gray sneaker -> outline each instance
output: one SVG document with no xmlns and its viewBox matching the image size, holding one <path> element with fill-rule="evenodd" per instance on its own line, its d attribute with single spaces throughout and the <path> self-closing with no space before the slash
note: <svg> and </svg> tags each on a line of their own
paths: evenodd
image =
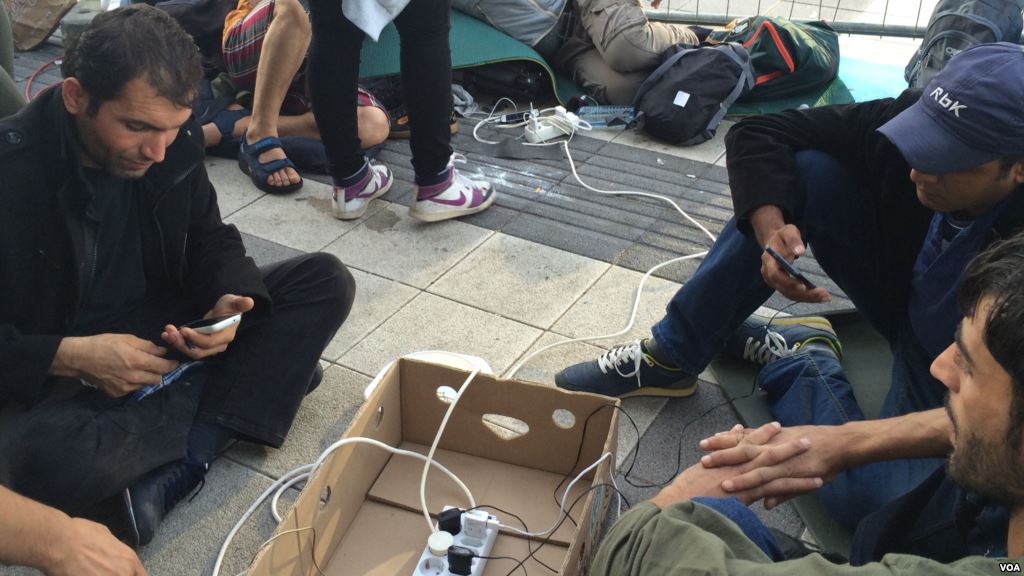
<svg viewBox="0 0 1024 576">
<path fill-rule="evenodd" d="M 811 346 L 830 351 L 838 358 L 842 360 L 842 347 L 831 324 L 826 318 L 819 316 L 775 318 L 769 325 L 769 319 L 756 316 L 751 316 L 735 331 L 726 344 L 725 352 L 730 356 L 755 363 L 762 366 L 777 359 L 791 355 L 802 348 Z"/>
</svg>

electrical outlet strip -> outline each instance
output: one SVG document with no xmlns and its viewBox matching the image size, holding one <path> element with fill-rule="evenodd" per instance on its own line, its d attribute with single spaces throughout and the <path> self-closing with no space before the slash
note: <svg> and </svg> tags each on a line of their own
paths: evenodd
<svg viewBox="0 0 1024 576">
<path fill-rule="evenodd" d="M 500 529 L 499 521 L 496 517 L 481 510 L 469 511 L 461 515 L 462 530 L 452 537 L 453 545 L 471 549 L 475 556 L 489 556 L 492 550 Z M 454 575 L 449 569 L 447 555 L 436 555 L 432 552 L 430 542 L 425 547 L 412 576 L 445 576 Z M 483 576 L 487 559 L 474 557 L 471 562 L 471 576 Z M 451 508 L 447 506 L 443 509 Z M 445 532 L 439 534 L 449 534 Z"/>
<path fill-rule="evenodd" d="M 524 128 L 524 138 L 531 143 L 539 143 L 556 138 L 570 135 L 578 129 L 580 120 L 576 114 L 566 111 L 564 107 L 559 106 L 555 108 L 553 116 L 533 116 L 527 122 Z M 548 119 L 557 119 L 557 124 L 553 122 Z"/>
<path fill-rule="evenodd" d="M 555 126 L 541 123 L 535 123 L 531 121 L 524 126 L 524 135 L 526 140 L 531 143 L 539 143 L 566 135 L 565 131 Z"/>
</svg>

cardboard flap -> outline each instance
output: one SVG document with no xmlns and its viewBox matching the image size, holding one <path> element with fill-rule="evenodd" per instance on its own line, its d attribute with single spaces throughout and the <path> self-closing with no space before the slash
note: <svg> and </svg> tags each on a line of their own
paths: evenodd
<svg viewBox="0 0 1024 576">
<path fill-rule="evenodd" d="M 438 450 L 434 459 L 449 469 L 465 483 L 472 493 L 478 505 L 489 505 L 517 514 L 526 524 L 529 531 L 538 532 L 549 529 L 563 517 L 553 493 L 563 476 L 530 468 L 499 462 L 495 460 L 442 450 Z M 370 498 L 420 513 L 419 486 L 424 462 L 406 457 L 393 457 L 369 493 Z M 470 507 L 464 494 L 447 476 L 435 468 L 428 475 L 426 495 L 429 513 L 434 517 L 447 505 L 463 508 Z M 554 534 L 551 540 L 568 546 L 575 530 L 575 524 L 566 520 Z M 566 499 L 567 508 L 591 486 L 592 473 L 576 483 Z M 498 517 L 502 524 L 522 529 L 522 525 L 514 518 L 494 509 L 486 510 Z M 570 512 L 570 517 L 578 523 L 584 506 L 585 497 Z M 400 447 L 424 454 L 430 449 L 426 446 L 404 443 Z M 558 493 L 560 499 L 569 479 L 561 487 Z M 523 494 L 530 494 L 531 498 L 523 498 Z M 609 481 L 606 475 L 602 481 Z"/>
<path fill-rule="evenodd" d="M 456 452 L 485 455 L 495 460 L 550 472 L 561 476 L 581 470 L 594 461 L 604 452 L 610 426 L 616 420 L 614 406 L 618 404 L 618 399 L 589 394 L 570 393 L 544 385 L 498 379 L 479 373 L 466 389 L 443 434 L 439 447 Z M 445 386 L 457 390 L 470 373 L 403 358 L 399 364 L 401 372 L 403 441 L 430 446 L 449 405 L 438 397 L 438 389 Z M 485 424 L 483 415 L 495 415 L 511 417 L 524 423 L 530 430 L 514 438 L 501 437 Z M 564 410 L 572 415 L 575 424 L 566 429 L 556 423 L 555 412 Z M 577 466 L 567 455 L 579 452 L 580 456 Z"/>
</svg>

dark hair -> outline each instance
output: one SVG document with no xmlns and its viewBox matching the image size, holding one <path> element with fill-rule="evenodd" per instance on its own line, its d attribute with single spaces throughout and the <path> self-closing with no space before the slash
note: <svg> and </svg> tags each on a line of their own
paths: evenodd
<svg viewBox="0 0 1024 576">
<path fill-rule="evenodd" d="M 983 301 L 990 302 L 983 335 L 983 341 L 993 357 L 1010 375 L 1013 387 L 1010 409 L 1011 422 L 1007 439 L 1013 446 L 1018 446 L 1024 429 L 1024 231 L 1020 231 L 1008 239 L 994 244 L 975 257 L 966 269 L 959 294 L 959 304 L 964 316 L 973 317 Z"/>
<path fill-rule="evenodd" d="M 95 114 L 101 104 L 118 98 L 124 86 L 136 78 L 143 78 L 156 90 L 157 94 L 182 107 L 190 107 L 195 96 L 202 73 L 200 55 L 192 39 L 171 16 L 164 11 L 145 4 L 134 4 L 97 15 L 68 50 L 62 66 L 62 72 L 65 77 L 76 77 L 90 97 L 88 114 Z"/>
</svg>

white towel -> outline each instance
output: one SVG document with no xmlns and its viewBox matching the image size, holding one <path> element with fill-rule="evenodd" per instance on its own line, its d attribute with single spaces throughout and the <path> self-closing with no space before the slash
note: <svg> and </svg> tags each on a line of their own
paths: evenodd
<svg viewBox="0 0 1024 576">
<path fill-rule="evenodd" d="M 343 14 L 360 29 L 376 42 L 383 28 L 395 18 L 406 6 L 410 0 L 342 0 Z"/>
</svg>

